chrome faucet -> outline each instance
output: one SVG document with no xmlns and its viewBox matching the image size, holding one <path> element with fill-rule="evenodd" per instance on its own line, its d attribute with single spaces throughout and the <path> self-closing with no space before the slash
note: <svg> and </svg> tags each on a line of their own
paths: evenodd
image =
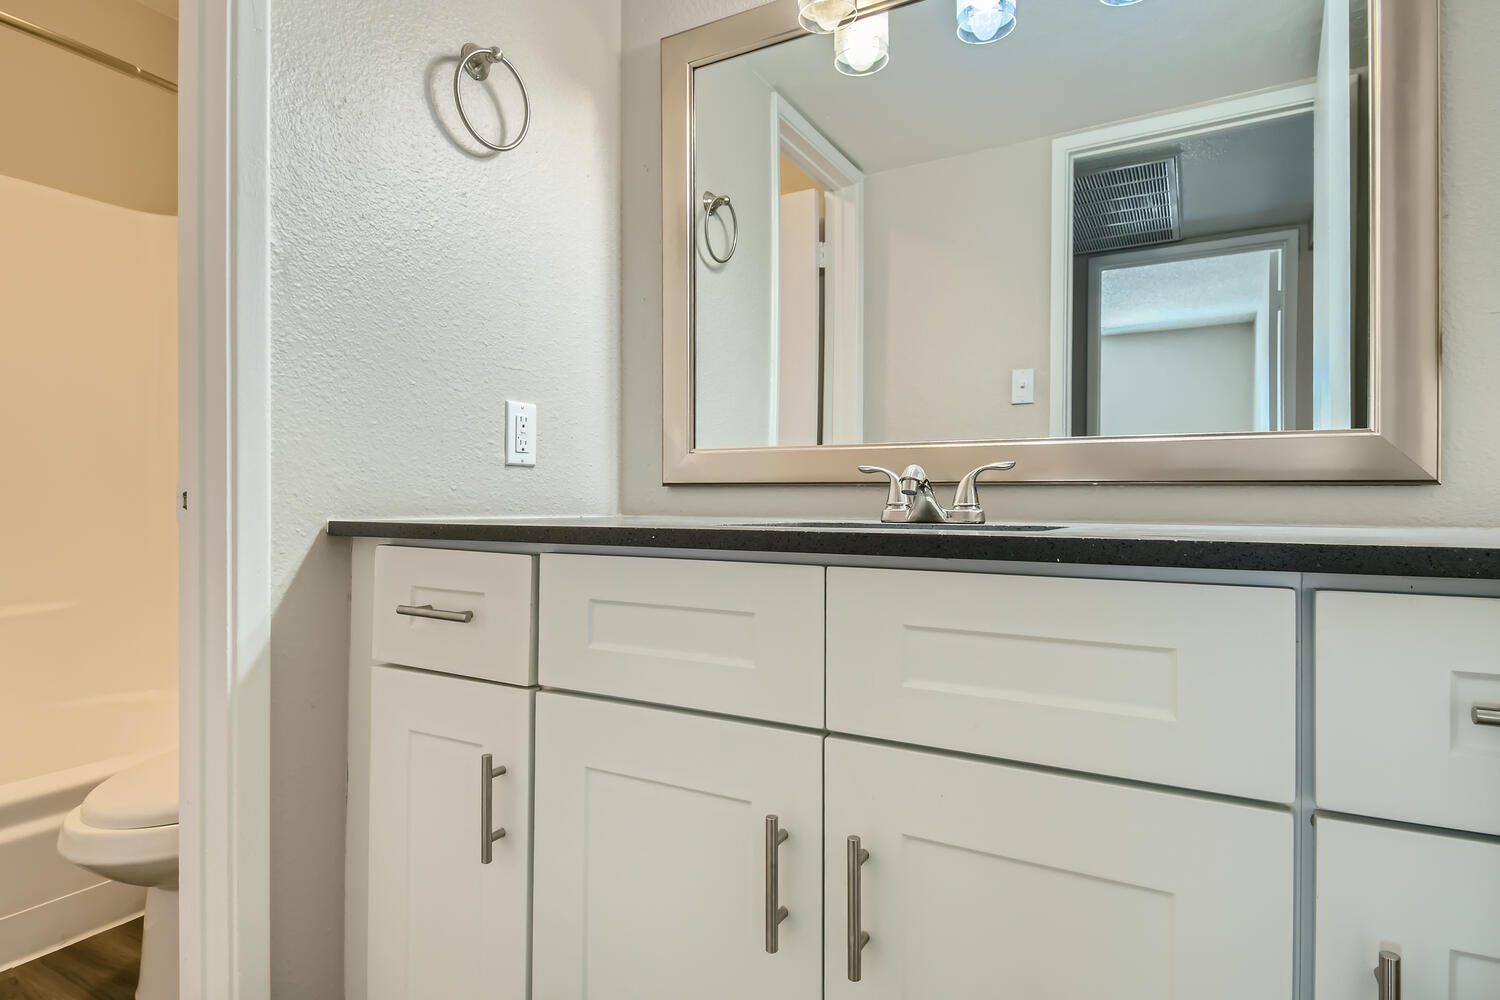
<svg viewBox="0 0 1500 1000">
<path fill-rule="evenodd" d="M 978 480 L 983 473 L 991 471 L 1007 471 L 1015 467 L 1015 461 L 1003 461 L 982 466 L 965 475 L 958 485 L 953 508 L 944 508 L 937 501 L 926 472 L 920 465 L 910 465 L 899 475 L 891 469 L 877 466 L 860 466 L 859 471 L 866 474 L 883 474 L 889 478 L 890 484 L 886 506 L 881 518 L 883 523 L 964 524 L 985 524 L 985 513 L 978 499 Z"/>
</svg>

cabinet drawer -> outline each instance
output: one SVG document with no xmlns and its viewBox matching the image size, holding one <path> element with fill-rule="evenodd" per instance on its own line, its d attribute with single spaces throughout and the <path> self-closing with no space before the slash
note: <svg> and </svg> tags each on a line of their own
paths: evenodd
<svg viewBox="0 0 1500 1000">
<path fill-rule="evenodd" d="M 1324 818 L 1317 824 L 1316 996 L 1322 1000 L 1375 997 L 1378 990 L 1371 974 L 1383 950 L 1399 954 L 1401 990 L 1392 994 L 1422 1000 L 1493 1000 L 1500 995 L 1500 848 L 1497 844 Z"/>
<path fill-rule="evenodd" d="M 1324 592 L 1316 597 L 1316 795 L 1319 806 L 1329 810 L 1500 835 L 1500 727 L 1475 722 L 1474 707 L 1500 707 L 1500 599 Z"/>
<path fill-rule="evenodd" d="M 823 725 L 823 569 L 819 567 L 644 558 L 545 554 L 541 564 L 539 635 L 540 679 L 548 686 L 809 726 Z"/>
<path fill-rule="evenodd" d="M 514 554 L 391 546 L 381 546 L 375 555 L 372 653 L 377 661 L 518 685 L 531 685 L 535 679 L 533 648 L 534 557 Z"/>
<path fill-rule="evenodd" d="M 1295 790 L 1296 601 L 1291 590 L 929 572 L 834 568 L 828 574 L 828 723 L 831 730 L 1284 803 L 1292 801 Z"/>
</svg>

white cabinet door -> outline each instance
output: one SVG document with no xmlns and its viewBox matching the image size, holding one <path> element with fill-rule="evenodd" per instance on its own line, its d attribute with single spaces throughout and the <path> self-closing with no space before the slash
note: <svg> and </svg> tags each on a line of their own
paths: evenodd
<svg viewBox="0 0 1500 1000">
<path fill-rule="evenodd" d="M 821 736 L 549 693 L 538 695 L 534 948 L 534 997 L 550 1000 L 810 1000 L 821 996 Z M 767 951 L 767 890 L 773 886 L 789 916 L 779 924 L 777 953 Z M 789 837 L 776 847 L 777 878 L 771 882 L 766 816 L 774 814 Z"/>
<path fill-rule="evenodd" d="M 1329 819 L 1318 820 L 1316 995 L 1320 1000 L 1376 1000 L 1378 993 L 1373 971 L 1383 949 L 1400 955 L 1401 995 L 1416 1000 L 1494 1000 L 1500 996 L 1500 844 Z"/>
<path fill-rule="evenodd" d="M 526 1000 L 527 984 L 532 692 L 490 684 L 378 666 L 372 679 L 369 839 L 368 997 L 377 1000 L 444 997 Z M 491 796 L 490 823 L 507 834 L 491 844 L 491 862 L 483 863 L 483 800 L 487 786 Z M 483 776 L 482 755 L 507 770 L 499 777 Z"/>
<path fill-rule="evenodd" d="M 1267 1000 L 1290 997 L 1293 989 L 1293 831 L 1290 813 L 830 738 L 826 746 L 825 955 L 826 997 L 873 1000 L 1010 997 L 1049 1000 L 1108 997 L 1114 1000 Z M 870 936 L 861 953 L 861 982 L 850 981 L 851 882 L 859 887 L 858 928 Z M 850 879 L 849 836 L 858 836 L 869 858 Z"/>
</svg>

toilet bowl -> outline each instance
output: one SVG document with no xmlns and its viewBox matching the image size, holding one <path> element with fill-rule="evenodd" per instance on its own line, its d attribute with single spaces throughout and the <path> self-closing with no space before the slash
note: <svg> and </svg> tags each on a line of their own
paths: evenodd
<svg viewBox="0 0 1500 1000">
<path fill-rule="evenodd" d="M 177 1000 L 179 993 L 178 950 L 178 753 L 174 750 L 127 769 L 102 782 L 64 821 L 58 840 L 58 852 L 70 862 L 110 879 L 147 888 L 140 975 L 136 1000 Z"/>
</svg>

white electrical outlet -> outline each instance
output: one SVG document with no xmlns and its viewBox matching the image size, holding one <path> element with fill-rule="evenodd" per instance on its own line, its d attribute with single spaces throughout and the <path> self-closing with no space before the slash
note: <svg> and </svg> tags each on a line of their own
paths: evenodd
<svg viewBox="0 0 1500 1000">
<path fill-rule="evenodd" d="M 1017 369 L 1012 372 L 1012 405 L 1034 404 L 1034 382 L 1035 374 L 1034 369 Z"/>
<path fill-rule="evenodd" d="M 532 403 L 506 401 L 506 465 L 529 467 L 536 465 L 537 445 L 537 406 Z"/>
</svg>

